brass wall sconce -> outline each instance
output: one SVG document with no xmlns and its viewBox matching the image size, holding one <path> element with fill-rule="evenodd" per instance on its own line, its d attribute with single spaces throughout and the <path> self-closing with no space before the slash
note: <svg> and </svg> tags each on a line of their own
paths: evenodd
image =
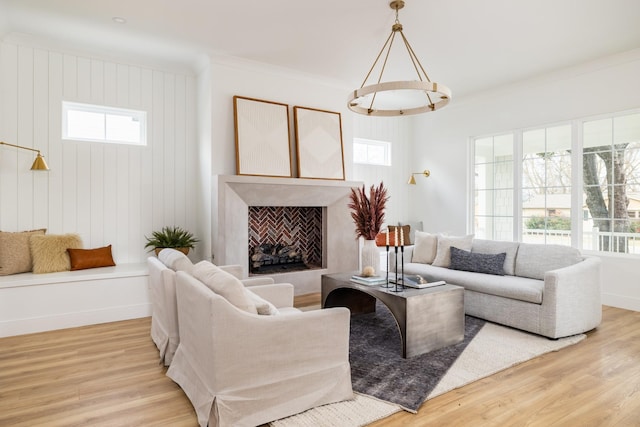
<svg viewBox="0 0 640 427">
<path fill-rule="evenodd" d="M 422 175 L 426 178 L 430 176 L 430 171 L 425 169 L 423 172 L 413 173 L 411 175 L 409 181 L 408 179 L 408 184 L 412 185 L 416 185 L 415 175 L 421 174 Z"/>
<path fill-rule="evenodd" d="M 32 151 L 37 152 L 37 156 L 32 165 L 31 170 L 38 171 L 48 171 L 49 169 L 44 159 L 39 150 L 28 147 L 21 146 L 0 141 L 0 145 L 5 145 L 13 147 Z"/>
</svg>

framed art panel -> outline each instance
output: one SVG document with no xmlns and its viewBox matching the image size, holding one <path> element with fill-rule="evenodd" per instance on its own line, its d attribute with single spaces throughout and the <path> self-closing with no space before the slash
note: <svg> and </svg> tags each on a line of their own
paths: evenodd
<svg viewBox="0 0 640 427">
<path fill-rule="evenodd" d="M 300 178 L 309 178 L 345 180 L 341 119 L 340 113 L 295 106 L 294 113 L 298 172 Z"/>
<path fill-rule="evenodd" d="M 288 105 L 274 102 L 256 99 L 234 96 L 234 112 L 236 155 L 236 174 L 241 175 L 255 175 L 279 177 L 292 177 L 289 129 L 289 114 Z"/>
</svg>

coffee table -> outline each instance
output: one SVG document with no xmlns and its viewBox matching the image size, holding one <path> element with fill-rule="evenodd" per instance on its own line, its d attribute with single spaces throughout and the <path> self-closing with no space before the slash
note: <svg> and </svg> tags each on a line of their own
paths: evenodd
<svg viewBox="0 0 640 427">
<path fill-rule="evenodd" d="M 408 358 L 460 342 L 464 339 L 464 287 L 449 284 L 422 289 L 406 288 L 398 293 L 381 286 L 362 285 L 349 280 L 357 272 L 326 274 L 321 276 L 321 302 L 323 308 L 343 306 L 350 309 L 352 314 L 374 313 L 377 299 L 385 304 L 389 309 L 396 321 L 401 334 L 403 358 Z"/>
</svg>

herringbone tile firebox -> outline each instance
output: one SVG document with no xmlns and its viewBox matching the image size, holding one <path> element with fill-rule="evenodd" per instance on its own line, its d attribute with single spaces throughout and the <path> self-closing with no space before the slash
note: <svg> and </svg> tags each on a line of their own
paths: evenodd
<svg viewBox="0 0 640 427">
<path fill-rule="evenodd" d="M 309 267 L 322 267 L 323 239 L 322 231 L 323 215 L 323 207 L 263 206 L 250 206 L 248 211 L 249 219 L 249 256 L 253 255 L 253 250 L 257 245 L 264 244 L 278 245 L 279 244 L 292 246 L 303 255 L 303 259 Z"/>
</svg>

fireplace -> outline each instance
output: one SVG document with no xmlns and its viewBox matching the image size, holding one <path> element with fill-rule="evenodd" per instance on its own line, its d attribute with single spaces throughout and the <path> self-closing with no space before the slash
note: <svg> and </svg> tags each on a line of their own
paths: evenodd
<svg viewBox="0 0 640 427">
<path fill-rule="evenodd" d="M 319 268 L 323 266 L 323 226 L 323 207 L 277 206 L 250 206 L 248 210 L 249 242 L 248 242 L 250 274 L 269 274 Z"/>
<path fill-rule="evenodd" d="M 358 244 L 348 206 L 351 188 L 363 186 L 361 182 L 292 178 L 285 178 L 227 175 L 216 175 L 212 181 L 212 257 L 217 265 L 238 264 L 242 266 L 245 275 L 250 275 L 249 254 L 250 242 L 249 211 L 254 209 L 265 208 L 278 210 L 291 207 L 297 209 L 312 209 L 316 212 L 321 211 L 319 238 L 306 237 L 308 241 L 321 242 L 306 255 L 314 260 L 310 263 L 314 268 L 304 270 L 269 274 L 278 283 L 290 283 L 294 285 L 295 295 L 320 292 L 321 275 L 344 271 L 355 271 L 358 267 Z M 285 244 L 291 242 L 280 242 L 275 240 L 266 242 L 272 244 Z"/>
</svg>

